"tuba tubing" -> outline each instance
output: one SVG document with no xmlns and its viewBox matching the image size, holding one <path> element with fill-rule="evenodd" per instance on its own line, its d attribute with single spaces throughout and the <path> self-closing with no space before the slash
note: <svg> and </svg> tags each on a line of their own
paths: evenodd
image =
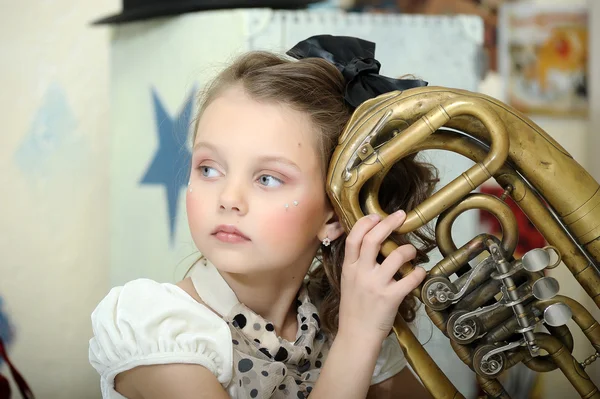
<svg viewBox="0 0 600 399">
<path fill-rule="evenodd" d="M 473 160 L 474 165 L 421 203 L 408 210 L 404 224 L 395 231 L 396 235 L 407 235 L 436 219 L 436 244 L 444 258 L 430 270 L 424 282 L 411 293 L 425 304 L 427 314 L 434 324 L 450 338 L 450 345 L 461 360 L 476 372 L 479 384 L 491 398 L 509 398 L 496 377 L 503 371 L 521 362 L 533 370 L 543 372 L 559 368 L 582 397 L 600 399 L 598 390 L 583 368 L 600 356 L 600 327 L 589 311 L 572 299 L 546 290 L 555 286 L 539 270 L 564 264 L 596 305 L 600 308 L 600 185 L 567 151 L 525 115 L 495 99 L 478 93 L 441 87 L 420 87 L 398 92 L 391 92 L 367 101 L 357 108 L 347 125 L 332 156 L 326 182 L 327 193 L 344 229 L 349 232 L 355 222 L 366 214 L 377 213 L 383 218 L 387 216 L 378 202 L 379 189 L 389 169 L 404 157 L 428 149 L 452 151 Z M 393 330 L 409 363 L 435 398 L 464 398 L 421 345 L 403 319 L 398 314 Z M 451 238 L 452 225 L 459 215 L 470 209 L 484 210 L 495 215 L 502 227 L 502 238 L 480 234 L 458 249 Z M 503 201 L 508 195 L 517 204 L 550 245 L 514 259 L 518 230 L 515 216 Z M 572 358 L 573 337 L 563 322 L 570 314 L 597 352 L 581 363 Z M 501 198 L 472 192 L 492 177 L 505 191 Z M 391 235 L 383 244 L 380 252 L 385 258 L 398 246 Z M 397 278 L 403 278 L 415 268 L 410 262 L 399 267 Z M 544 255 L 551 249 L 559 257 L 551 266 Z M 546 324 L 549 334 L 537 330 L 539 324 Z M 469 262 L 483 258 L 474 268 Z"/>
</svg>

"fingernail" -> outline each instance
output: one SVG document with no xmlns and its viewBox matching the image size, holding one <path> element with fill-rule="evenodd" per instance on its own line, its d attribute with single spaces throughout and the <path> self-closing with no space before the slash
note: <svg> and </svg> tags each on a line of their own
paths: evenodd
<svg viewBox="0 0 600 399">
<path fill-rule="evenodd" d="M 374 221 L 378 221 L 380 220 L 380 216 L 377 214 L 372 214 L 368 215 L 369 218 Z"/>
<path fill-rule="evenodd" d="M 398 216 L 402 216 L 406 214 L 405 213 L 404 210 L 399 210 L 393 213 Z"/>
</svg>

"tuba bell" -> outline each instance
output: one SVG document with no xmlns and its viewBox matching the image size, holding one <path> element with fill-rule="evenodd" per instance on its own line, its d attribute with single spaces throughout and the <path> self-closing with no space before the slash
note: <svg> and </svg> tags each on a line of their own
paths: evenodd
<svg viewBox="0 0 600 399">
<path fill-rule="evenodd" d="M 423 303 L 430 320 L 449 338 L 451 346 L 461 360 L 476 373 L 478 383 L 490 398 L 510 398 L 496 377 L 520 362 L 538 373 L 560 369 L 582 398 L 600 399 L 600 392 L 584 369 L 600 356 L 600 326 L 587 309 L 575 300 L 558 294 L 558 280 L 545 276 L 544 270 L 564 264 L 596 305 L 600 308 L 600 185 L 568 152 L 525 115 L 498 100 L 478 93 L 442 87 L 422 87 L 398 92 L 391 92 L 365 102 L 355 111 L 340 138 L 331 160 L 327 178 L 327 193 L 345 230 L 349 231 L 359 218 L 371 213 L 387 216 L 378 202 L 378 190 L 388 170 L 402 158 L 423 150 L 445 150 L 461 154 L 474 162 L 473 166 L 425 200 L 407 211 L 406 222 L 394 232 L 404 236 L 435 220 L 435 240 L 443 259 L 430 269 L 423 283 L 411 293 Z M 402 317 L 397 315 L 393 330 L 408 361 L 434 398 L 464 398 L 435 363 L 413 334 Z M 461 213 L 472 209 L 486 210 L 497 218 L 502 228 L 501 238 L 488 234 L 480 234 L 458 249 L 451 237 L 452 224 Z M 516 218 L 503 199 L 511 197 L 546 240 L 549 246 L 533 249 L 515 260 L 518 232 Z M 596 351 L 580 363 L 573 356 L 573 337 L 565 322 L 574 320 Z M 473 191 L 492 177 L 504 190 L 501 198 Z M 391 235 L 381 246 L 380 254 L 387 257 L 398 245 Z M 408 262 L 400 267 L 396 278 L 403 278 L 415 268 Z"/>
</svg>

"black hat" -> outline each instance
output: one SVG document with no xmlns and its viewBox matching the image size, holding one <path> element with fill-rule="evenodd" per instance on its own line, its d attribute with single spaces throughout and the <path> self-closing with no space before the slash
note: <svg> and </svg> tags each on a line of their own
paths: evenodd
<svg viewBox="0 0 600 399">
<path fill-rule="evenodd" d="M 94 21 L 92 24 L 96 25 L 103 24 L 115 24 L 152 18 L 181 14 L 194 11 L 201 11 L 223 9 L 248 8 L 298 9 L 303 8 L 312 3 L 316 3 L 323 0 L 123 0 L 123 9 L 121 13 Z"/>
</svg>

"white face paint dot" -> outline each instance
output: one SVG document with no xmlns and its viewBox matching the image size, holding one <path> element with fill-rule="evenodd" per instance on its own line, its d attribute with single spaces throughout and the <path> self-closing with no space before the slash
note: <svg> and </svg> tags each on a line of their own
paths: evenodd
<svg viewBox="0 0 600 399">
<path fill-rule="evenodd" d="M 295 201 L 293 202 L 294 206 L 298 206 L 298 201 Z"/>
</svg>

